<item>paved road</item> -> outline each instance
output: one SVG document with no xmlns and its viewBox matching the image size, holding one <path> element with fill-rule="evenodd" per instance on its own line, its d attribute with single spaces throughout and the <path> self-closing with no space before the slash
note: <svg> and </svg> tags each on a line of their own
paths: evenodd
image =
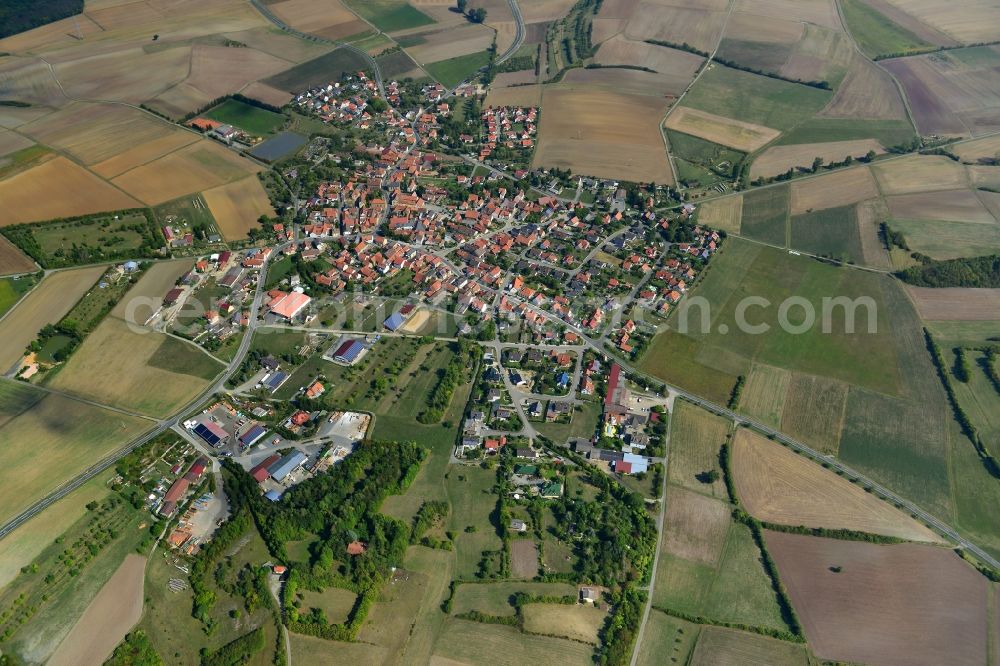
<svg viewBox="0 0 1000 666">
<path fill-rule="evenodd" d="M 525 36 L 525 25 L 516 0 L 507 0 L 515 22 L 516 32 L 514 41 L 508 49 L 502 54 L 496 58 L 495 63 L 499 64 L 504 62 L 514 55 L 523 43 Z"/>
<path fill-rule="evenodd" d="M 124 447 L 95 463 L 48 495 L 23 511 L 0 527 L 0 540 L 37 514 L 105 470 L 113 466 L 117 461 L 176 425 L 193 409 L 216 393 L 224 389 L 226 381 L 238 370 L 250 346 L 263 299 L 266 272 L 270 259 L 280 255 L 280 251 L 289 244 L 276 246 L 268 261 L 260 269 L 257 288 L 251 306 L 249 327 L 233 359 L 216 381 L 172 416 L 159 422 L 155 428 L 133 440 Z"/>
</svg>

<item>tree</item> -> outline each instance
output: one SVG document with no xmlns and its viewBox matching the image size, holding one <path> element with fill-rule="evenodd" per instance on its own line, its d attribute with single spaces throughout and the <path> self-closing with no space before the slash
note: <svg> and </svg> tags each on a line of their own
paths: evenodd
<svg viewBox="0 0 1000 666">
<path fill-rule="evenodd" d="M 869 162 L 869 163 L 875 160 L 877 155 L 876 154 L 873 150 L 869 150 L 866 154 L 864 158 L 863 158 L 865 162 Z"/>
<path fill-rule="evenodd" d="M 820 169 L 824 162 L 823 158 L 820 157 L 816 157 L 813 162 L 812 167 L 812 172 L 815 173 Z"/>
<path fill-rule="evenodd" d="M 457 0 L 457 7 L 458 11 L 464 14 L 467 8 L 468 0 Z"/>
<path fill-rule="evenodd" d="M 487 11 L 482 8 L 477 8 L 470 11 L 468 15 L 470 20 L 475 23 L 483 23 L 487 15 Z"/>
</svg>

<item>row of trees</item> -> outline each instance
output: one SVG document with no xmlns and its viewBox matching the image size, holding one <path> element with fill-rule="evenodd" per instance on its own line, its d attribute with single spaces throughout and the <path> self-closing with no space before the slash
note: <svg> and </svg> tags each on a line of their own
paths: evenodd
<svg viewBox="0 0 1000 666">
<path fill-rule="evenodd" d="M 1000 287 L 1000 255 L 985 256 L 939 261 L 924 259 L 922 264 L 894 273 L 898 278 L 912 285 L 927 287 L 961 287 L 994 288 Z"/>
<path fill-rule="evenodd" d="M 482 23 L 485 21 L 487 14 L 487 10 L 480 8 L 468 9 L 468 0 L 457 0 L 457 7 L 458 11 L 467 17 L 471 21 L 475 23 Z"/>
</svg>

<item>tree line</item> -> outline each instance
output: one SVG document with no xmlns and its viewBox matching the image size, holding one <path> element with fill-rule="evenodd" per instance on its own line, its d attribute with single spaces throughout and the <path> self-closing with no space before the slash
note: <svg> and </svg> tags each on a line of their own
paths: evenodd
<svg viewBox="0 0 1000 666">
<path fill-rule="evenodd" d="M 926 287 L 959 287 L 996 288 L 1000 287 L 1000 255 L 993 255 L 937 261 L 921 256 L 922 264 L 896 272 L 896 277 L 911 285 Z"/>
</svg>

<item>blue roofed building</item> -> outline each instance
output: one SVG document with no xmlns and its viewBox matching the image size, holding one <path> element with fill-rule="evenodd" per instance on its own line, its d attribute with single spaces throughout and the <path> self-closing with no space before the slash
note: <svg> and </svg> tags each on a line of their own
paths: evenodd
<svg viewBox="0 0 1000 666">
<path fill-rule="evenodd" d="M 365 345 L 359 340 L 349 340 L 341 344 L 334 354 L 334 359 L 342 363 L 350 364 L 357 360 L 366 349 Z"/>
<path fill-rule="evenodd" d="M 239 439 L 240 444 L 245 448 L 252 446 L 263 437 L 267 432 L 267 428 L 259 424 L 257 424 L 244 433 Z"/>
<path fill-rule="evenodd" d="M 306 454 L 300 451 L 295 451 L 285 456 L 268 468 L 269 475 L 276 481 L 281 482 L 293 471 L 303 464 L 307 459 Z"/>
<path fill-rule="evenodd" d="M 228 433 L 220 426 L 212 422 L 205 422 L 197 425 L 193 432 L 200 437 L 211 446 L 217 447 L 228 438 Z"/>
<path fill-rule="evenodd" d="M 272 393 L 278 390 L 288 378 L 289 374 L 279 371 L 275 371 L 267 376 L 266 379 L 262 382 L 264 387 L 271 391 Z"/>
<path fill-rule="evenodd" d="M 384 321 L 384 326 L 391 331 L 397 331 L 405 322 L 405 317 L 398 311 L 394 313 Z"/>
<path fill-rule="evenodd" d="M 280 500 L 282 494 L 278 491 L 273 489 L 268 491 L 264 494 L 265 498 L 272 502 L 276 502 Z"/>
</svg>

